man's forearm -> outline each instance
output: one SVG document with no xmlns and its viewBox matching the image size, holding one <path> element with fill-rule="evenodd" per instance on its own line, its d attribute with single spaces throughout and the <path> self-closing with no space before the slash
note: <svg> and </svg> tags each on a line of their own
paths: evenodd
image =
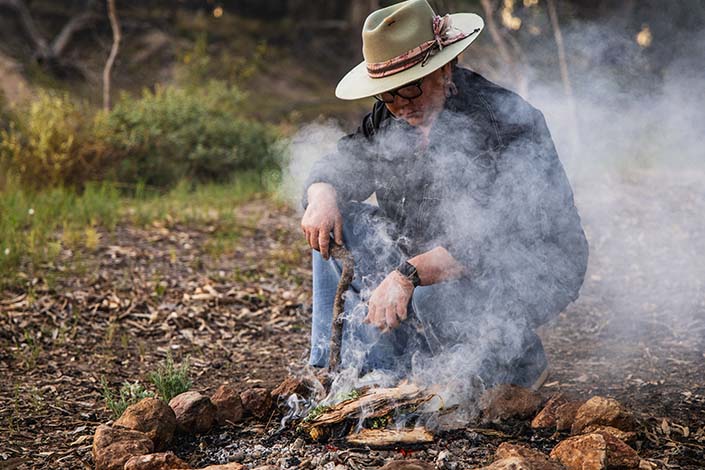
<svg viewBox="0 0 705 470">
<path fill-rule="evenodd" d="M 465 269 L 444 247 L 437 247 L 410 259 L 407 261 L 415 267 L 422 285 L 430 285 L 459 278 L 465 274 Z"/>
</svg>

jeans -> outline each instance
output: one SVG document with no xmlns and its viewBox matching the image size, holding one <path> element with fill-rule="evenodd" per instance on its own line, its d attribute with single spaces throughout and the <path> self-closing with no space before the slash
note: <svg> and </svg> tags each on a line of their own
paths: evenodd
<svg viewBox="0 0 705 470">
<path fill-rule="evenodd" d="M 464 351 L 474 351 L 474 357 L 468 359 L 468 364 L 475 361 L 470 373 L 477 374 L 487 385 L 506 382 L 529 387 L 547 365 L 541 341 L 522 319 L 503 318 L 501 314 L 488 308 L 490 295 L 467 279 L 456 280 L 415 288 L 408 309 L 407 319 L 398 328 L 383 334 L 376 327 L 361 322 L 367 314 L 366 303 L 375 287 L 407 256 L 395 241 L 393 226 L 380 215 L 378 208 L 366 204 L 352 203 L 343 209 L 343 235 L 345 244 L 355 260 L 355 277 L 345 296 L 344 324 L 340 363 L 344 367 L 357 367 L 363 373 L 378 369 L 403 376 L 410 372 L 415 358 L 429 358 L 460 347 Z M 334 298 L 341 273 L 341 263 L 334 259 L 324 260 L 318 251 L 312 251 L 313 280 L 313 311 L 311 341 L 310 364 L 317 367 L 326 367 L 328 360 Z"/>
</svg>

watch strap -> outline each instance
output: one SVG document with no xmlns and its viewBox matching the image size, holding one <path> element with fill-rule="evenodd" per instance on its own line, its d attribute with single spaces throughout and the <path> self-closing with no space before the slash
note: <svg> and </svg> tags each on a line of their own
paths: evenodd
<svg viewBox="0 0 705 470">
<path fill-rule="evenodd" d="M 421 282 L 416 267 L 412 264 L 407 261 L 403 261 L 396 269 L 398 272 L 411 281 L 414 287 L 420 286 Z"/>
</svg>

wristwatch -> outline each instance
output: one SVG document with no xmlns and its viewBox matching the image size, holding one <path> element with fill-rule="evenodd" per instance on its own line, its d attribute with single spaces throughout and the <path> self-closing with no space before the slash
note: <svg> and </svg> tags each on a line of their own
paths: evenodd
<svg viewBox="0 0 705 470">
<path fill-rule="evenodd" d="M 416 287 L 420 285 L 421 283 L 416 267 L 412 264 L 407 261 L 403 261 L 396 269 L 397 271 L 412 282 L 413 286 Z"/>
</svg>

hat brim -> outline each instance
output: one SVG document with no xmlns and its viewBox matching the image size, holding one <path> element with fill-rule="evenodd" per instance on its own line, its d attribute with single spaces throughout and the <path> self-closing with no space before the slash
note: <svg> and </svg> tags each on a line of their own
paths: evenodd
<svg viewBox="0 0 705 470">
<path fill-rule="evenodd" d="M 338 98 L 345 100 L 354 100 L 368 97 L 397 88 L 405 84 L 419 79 L 437 70 L 463 52 L 478 36 L 484 25 L 484 21 L 480 16 L 470 13 L 451 14 L 453 27 L 465 33 L 469 33 L 479 28 L 478 32 L 464 39 L 445 47 L 434 55 L 424 64 L 418 64 L 408 69 L 383 78 L 372 78 L 368 75 L 366 65 L 364 61 L 354 68 L 343 77 L 336 87 L 335 94 Z"/>
</svg>

